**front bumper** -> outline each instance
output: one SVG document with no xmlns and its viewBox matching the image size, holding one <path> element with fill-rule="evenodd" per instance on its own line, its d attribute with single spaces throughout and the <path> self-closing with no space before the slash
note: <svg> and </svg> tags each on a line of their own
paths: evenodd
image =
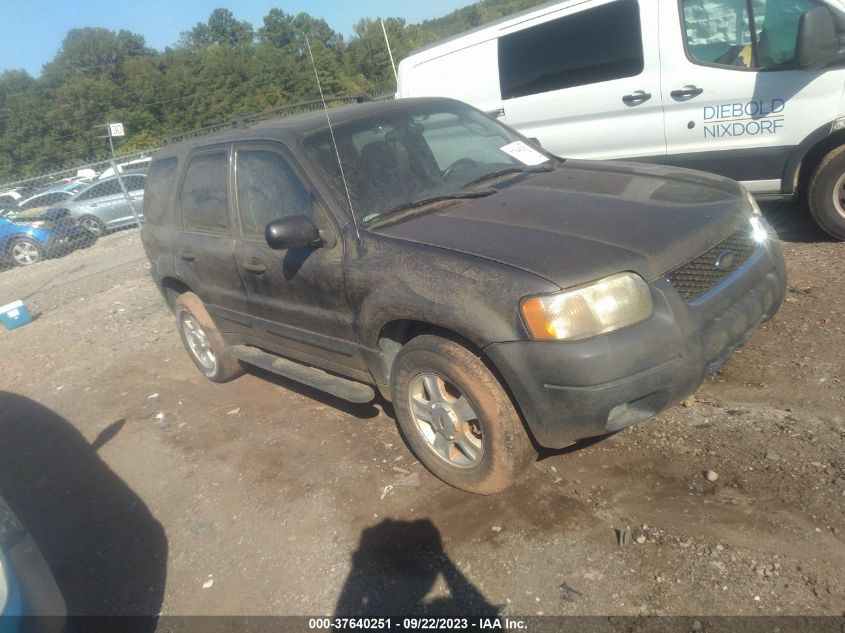
<svg viewBox="0 0 845 633">
<path fill-rule="evenodd" d="M 760 324 L 773 316 L 783 301 L 786 285 L 785 264 L 777 242 L 771 241 L 757 247 L 753 255 L 737 270 L 705 294 L 689 303 L 683 300 L 667 278 L 661 278 L 650 283 L 654 306 L 653 316 L 643 322 L 609 334 L 578 342 L 550 342 L 522 341 L 491 344 L 484 350 L 504 378 L 537 442 L 545 447 L 562 448 L 577 440 L 611 433 L 646 419 L 693 393 L 707 376 L 717 371 L 733 352 L 748 340 Z"/>
</svg>

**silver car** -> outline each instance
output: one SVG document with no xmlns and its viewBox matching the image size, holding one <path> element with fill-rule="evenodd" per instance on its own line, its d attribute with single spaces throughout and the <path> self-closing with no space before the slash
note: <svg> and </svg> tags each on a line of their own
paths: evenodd
<svg viewBox="0 0 845 633">
<path fill-rule="evenodd" d="M 95 182 L 61 204 L 61 207 L 67 209 L 73 217 L 77 218 L 78 223 L 100 236 L 111 230 L 136 225 L 137 221 L 116 177 L 112 177 L 104 180 Z M 144 189 L 146 174 L 124 174 L 122 178 L 139 218 L 142 218 Z"/>
</svg>

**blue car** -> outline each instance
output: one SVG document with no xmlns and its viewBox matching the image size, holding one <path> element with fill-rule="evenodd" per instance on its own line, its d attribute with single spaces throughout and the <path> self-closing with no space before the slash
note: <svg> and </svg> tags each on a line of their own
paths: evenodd
<svg viewBox="0 0 845 633">
<path fill-rule="evenodd" d="M 48 566 L 36 544 L 19 522 L 1 497 L 0 499 L 0 633 L 23 633 L 23 629 L 27 628 L 48 633 L 58 633 L 64 630 L 66 619 L 66 604 Z"/>
<path fill-rule="evenodd" d="M 77 225 L 74 219 L 70 217 L 67 211 L 62 209 L 48 209 L 37 215 L 26 217 L 0 217 L 0 259 L 2 263 L 23 266 L 31 265 L 46 258 L 61 256 L 81 247 L 89 246 L 96 241 L 98 235 L 87 229 Z"/>
</svg>

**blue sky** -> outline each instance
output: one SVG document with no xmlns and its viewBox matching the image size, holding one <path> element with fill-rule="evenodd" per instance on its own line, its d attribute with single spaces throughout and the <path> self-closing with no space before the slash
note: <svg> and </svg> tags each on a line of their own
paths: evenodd
<svg viewBox="0 0 845 633">
<path fill-rule="evenodd" d="M 331 27 L 348 37 L 354 24 L 362 17 L 403 17 L 410 23 L 441 16 L 459 7 L 471 4 L 473 0 L 414 0 L 403 2 L 392 0 L 319 0 L 308 2 L 304 0 L 286 0 L 282 2 L 267 0 L 240 0 L 228 3 L 224 0 L 68 0 L 31 0 L 27 2 L 0 0 L 0 70 L 21 67 L 37 77 L 43 64 L 51 60 L 59 48 L 68 30 L 80 27 L 102 27 L 112 30 L 126 29 L 144 35 L 147 45 L 159 50 L 176 43 L 182 32 L 207 19 L 213 8 L 224 7 L 230 9 L 237 19 L 250 21 L 257 29 L 270 8 L 279 7 L 287 13 L 307 12 L 316 17 L 325 19 Z"/>
</svg>

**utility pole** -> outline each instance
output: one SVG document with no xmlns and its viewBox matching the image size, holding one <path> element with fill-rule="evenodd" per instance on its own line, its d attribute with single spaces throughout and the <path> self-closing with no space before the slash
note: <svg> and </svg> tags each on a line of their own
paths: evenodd
<svg viewBox="0 0 845 633">
<path fill-rule="evenodd" d="M 398 88 L 398 76 L 395 65 L 389 41 L 384 23 L 384 22 L 380 17 L 380 21 L 385 41 L 389 55 L 391 64 L 396 82 L 397 82 L 397 90 Z"/>
<path fill-rule="evenodd" d="M 123 181 L 121 173 L 116 161 L 113 139 L 115 136 L 120 137 L 124 136 L 125 132 L 122 123 L 110 123 L 104 125 L 108 132 L 108 138 L 112 157 L 111 164 L 117 178 L 118 183 L 121 190 L 136 221 L 136 226 L 141 227 L 141 220 L 129 193 Z"/>
</svg>

